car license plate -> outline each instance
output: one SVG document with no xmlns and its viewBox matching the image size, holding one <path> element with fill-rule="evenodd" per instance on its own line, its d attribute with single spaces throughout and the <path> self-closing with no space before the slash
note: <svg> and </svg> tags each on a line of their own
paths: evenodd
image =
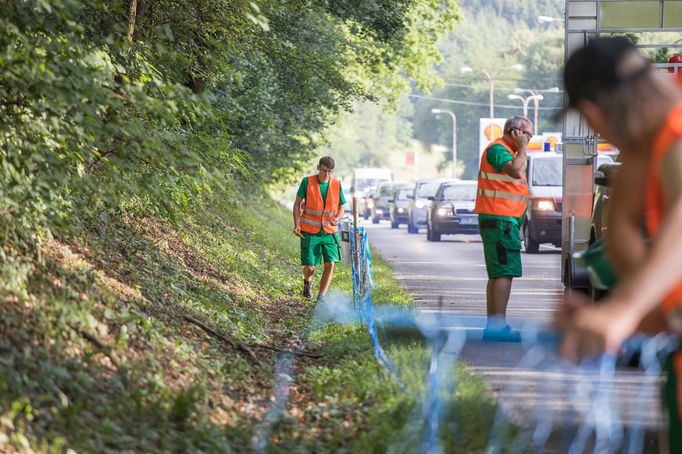
<svg viewBox="0 0 682 454">
<path fill-rule="evenodd" d="M 477 222 L 477 218 L 473 217 L 466 217 L 461 219 L 460 224 L 467 225 L 472 225 L 476 223 Z"/>
</svg>

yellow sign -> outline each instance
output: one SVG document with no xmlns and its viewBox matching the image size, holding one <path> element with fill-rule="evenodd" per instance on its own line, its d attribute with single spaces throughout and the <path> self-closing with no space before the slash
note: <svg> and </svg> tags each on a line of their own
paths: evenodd
<svg viewBox="0 0 682 454">
<path fill-rule="evenodd" d="M 502 136 L 502 128 L 497 124 L 490 124 L 485 128 L 484 133 L 486 137 L 489 141 L 493 141 Z"/>
</svg>

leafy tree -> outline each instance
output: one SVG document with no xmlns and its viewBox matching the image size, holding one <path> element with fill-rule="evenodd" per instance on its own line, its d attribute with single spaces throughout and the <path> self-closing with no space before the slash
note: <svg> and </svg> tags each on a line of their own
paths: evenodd
<svg viewBox="0 0 682 454">
<path fill-rule="evenodd" d="M 0 157 L 0 243 L 7 252 L 11 246 L 30 247 L 54 225 L 66 226 L 85 217 L 102 216 L 136 199 L 136 205 L 169 215 L 182 210 L 208 190 L 223 190 L 239 179 L 255 177 L 264 182 L 290 174 L 289 169 L 305 162 L 321 142 L 320 133 L 357 100 L 386 99 L 396 102 L 409 77 L 425 88 L 435 81 L 431 67 L 441 58 L 435 43 L 440 35 L 453 27 L 457 14 L 455 0 L 412 0 L 350 3 L 325 0 L 264 0 L 257 2 L 234 2 L 226 0 L 94 0 L 82 3 L 75 0 L 28 0 L 20 2 L 0 0 L 0 97 L 2 146 Z"/>
</svg>

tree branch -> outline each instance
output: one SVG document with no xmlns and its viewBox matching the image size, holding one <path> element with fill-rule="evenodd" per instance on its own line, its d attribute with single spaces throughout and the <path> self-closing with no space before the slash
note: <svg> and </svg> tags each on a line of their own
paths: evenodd
<svg viewBox="0 0 682 454">
<path fill-rule="evenodd" d="M 202 322 L 188 315 L 184 315 L 183 318 L 188 321 L 196 325 L 201 328 L 208 333 L 227 343 L 232 347 L 241 351 L 246 354 L 250 357 L 256 362 L 260 362 L 254 353 L 248 346 L 238 342 L 236 340 L 216 331 Z"/>
<path fill-rule="evenodd" d="M 129 7 L 128 29 L 127 38 L 132 45 L 133 41 L 137 14 L 137 0 L 130 0 Z"/>
</svg>

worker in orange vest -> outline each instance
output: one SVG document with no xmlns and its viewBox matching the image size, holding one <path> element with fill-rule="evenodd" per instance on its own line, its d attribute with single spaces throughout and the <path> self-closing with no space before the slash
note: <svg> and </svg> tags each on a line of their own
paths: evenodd
<svg viewBox="0 0 682 454">
<path fill-rule="evenodd" d="M 301 237 L 300 249 L 304 280 L 303 285 L 303 297 L 312 298 L 312 278 L 316 266 L 324 264 L 323 272 L 319 283 L 318 300 L 323 299 L 331 282 L 335 262 L 341 261 L 341 245 L 337 226 L 344 213 L 344 205 L 346 201 L 339 180 L 331 177 L 336 163 L 333 158 L 326 156 L 319 160 L 317 168 L 318 174 L 304 177 L 298 189 L 293 208 L 294 233 Z"/>
<path fill-rule="evenodd" d="M 523 275 L 520 256 L 521 242 L 519 232 L 527 207 L 529 199 L 528 185 L 526 179 L 527 156 L 526 147 L 532 135 L 532 123 L 524 117 L 515 116 L 508 119 L 505 123 L 502 137 L 489 144 L 484 151 L 481 158 L 475 210 L 478 214 L 479 228 L 482 240 L 488 280 L 486 290 L 487 323 L 483 333 L 483 340 L 498 341 L 520 341 L 520 334 L 512 329 L 506 322 L 506 310 L 511 291 L 512 279 Z"/>
<path fill-rule="evenodd" d="M 578 110 L 594 130 L 620 150 L 621 166 L 610 194 L 609 227 L 606 233 L 606 252 L 618 274 L 620 283 L 600 305 L 592 306 L 573 294 L 557 323 L 565 331 L 560 353 L 572 360 L 601 351 L 617 353 L 625 339 L 638 330 L 671 330 L 682 335 L 682 239 L 679 234 L 682 230 L 682 92 L 676 81 L 665 73 L 657 73 L 649 62 L 627 38 L 597 38 L 570 56 L 563 73 L 570 107 Z M 679 421 L 682 410 L 682 350 L 670 355 L 666 363 L 667 378 L 664 395 L 669 417 L 669 452 L 682 453 L 682 426 Z M 652 243 L 647 245 L 640 234 L 643 224 Z"/>
</svg>

